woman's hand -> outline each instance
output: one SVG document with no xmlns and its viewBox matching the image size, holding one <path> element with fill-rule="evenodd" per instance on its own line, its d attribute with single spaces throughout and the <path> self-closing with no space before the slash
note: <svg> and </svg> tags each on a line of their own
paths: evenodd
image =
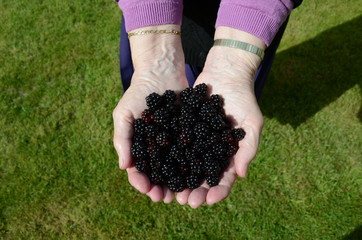
<svg viewBox="0 0 362 240">
<path fill-rule="evenodd" d="M 226 115 L 231 118 L 234 127 L 240 127 L 244 129 L 246 133 L 245 138 L 239 142 L 239 149 L 233 158 L 228 169 L 226 170 L 221 179 L 219 185 L 210 188 L 205 182 L 199 188 L 192 190 L 187 189 L 182 192 L 177 194 L 177 200 L 180 204 L 184 204 L 188 203 L 191 207 L 196 208 L 205 202 L 212 204 L 219 202 L 227 197 L 237 176 L 245 178 L 249 164 L 256 154 L 263 125 L 263 118 L 254 94 L 254 76 L 260 61 L 259 57 L 253 54 L 237 49 L 217 46 L 219 47 L 213 47 L 210 51 L 203 71 L 198 78 L 194 85 L 204 83 L 208 85 L 210 94 L 218 94 L 222 96 L 224 100 L 224 107 Z"/>
<path fill-rule="evenodd" d="M 132 142 L 134 120 L 140 117 L 143 110 L 147 108 L 145 98 L 150 94 L 154 92 L 161 94 L 165 91 L 169 89 L 180 91 L 189 86 L 188 85 L 185 74 L 184 56 L 182 50 L 180 37 L 173 35 L 163 34 L 165 35 L 151 35 L 133 36 L 130 40 L 133 63 L 135 70 L 130 86 L 119 102 L 113 113 L 114 125 L 114 145 L 119 157 L 119 167 L 127 171 L 130 184 L 142 193 L 146 194 L 155 202 L 162 200 L 167 203 L 172 201 L 174 197 L 174 193 L 167 188 L 162 188 L 158 186 L 151 184 L 147 176 L 136 169 L 133 163 L 130 150 Z M 152 27 L 152 29 L 176 29 L 180 26 L 170 25 Z"/>
</svg>

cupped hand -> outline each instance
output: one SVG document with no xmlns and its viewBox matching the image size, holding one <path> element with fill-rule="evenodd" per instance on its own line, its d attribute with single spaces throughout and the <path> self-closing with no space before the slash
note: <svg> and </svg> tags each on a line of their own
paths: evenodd
<svg viewBox="0 0 362 240">
<path fill-rule="evenodd" d="M 246 176 L 248 165 L 255 156 L 257 152 L 260 137 L 263 125 L 263 118 L 255 97 L 253 87 L 254 85 L 253 78 L 259 62 L 254 56 L 247 53 L 240 53 L 240 50 L 231 49 L 223 47 L 213 47 L 210 51 L 205 67 L 195 83 L 195 85 L 203 83 L 208 84 L 209 94 L 218 94 L 224 98 L 224 109 L 226 114 L 232 121 L 234 127 L 240 127 L 244 129 L 246 133 L 245 138 L 239 142 L 239 149 L 231 161 L 230 165 L 221 177 L 219 185 L 210 188 L 205 182 L 198 188 L 193 190 L 187 189 L 182 192 L 177 194 L 177 200 L 180 204 L 184 204 L 188 203 L 191 207 L 195 208 L 201 205 L 205 202 L 210 205 L 218 202 L 226 198 L 230 192 L 234 182 L 238 176 L 242 178 Z"/>
<path fill-rule="evenodd" d="M 167 203 L 172 201 L 174 197 L 174 193 L 167 188 L 151 184 L 147 176 L 136 169 L 133 162 L 131 154 L 131 149 L 133 133 L 133 124 L 134 120 L 140 117 L 142 112 L 147 108 L 145 98 L 150 94 L 154 92 L 161 94 L 168 90 L 180 91 L 189 86 L 185 74 L 184 57 L 179 36 L 167 35 L 161 35 L 159 36 L 151 35 L 145 36 L 135 36 L 130 39 L 133 63 L 135 69 L 130 86 L 121 99 L 113 112 L 114 128 L 114 145 L 119 157 L 119 164 L 120 168 L 127 171 L 130 184 L 142 193 L 147 194 L 154 202 L 163 201 Z M 158 28 L 165 28 L 176 29 L 180 26 L 165 25 Z"/>
</svg>

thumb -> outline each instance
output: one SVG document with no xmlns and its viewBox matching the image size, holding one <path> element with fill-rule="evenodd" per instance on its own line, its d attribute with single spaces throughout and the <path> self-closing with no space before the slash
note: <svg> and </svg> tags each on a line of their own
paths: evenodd
<svg viewBox="0 0 362 240">
<path fill-rule="evenodd" d="M 130 111 L 118 110 L 120 109 L 116 108 L 113 113 L 114 129 L 114 136 L 113 140 L 115 148 L 119 157 L 119 165 L 120 169 L 126 169 L 130 167 L 132 163 L 131 148 L 133 132 L 133 122 L 134 118 Z"/>
<path fill-rule="evenodd" d="M 245 138 L 240 141 L 239 142 L 239 148 L 237 152 L 234 157 L 235 167 L 237 175 L 242 178 L 246 177 L 247 172 L 249 164 L 256 155 L 258 148 L 261 131 L 262 126 L 261 128 L 253 127 L 243 127 L 246 133 Z"/>
</svg>

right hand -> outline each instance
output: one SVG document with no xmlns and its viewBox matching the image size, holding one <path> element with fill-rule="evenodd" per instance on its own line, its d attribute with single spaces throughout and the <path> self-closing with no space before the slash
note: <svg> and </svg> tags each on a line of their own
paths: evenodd
<svg viewBox="0 0 362 240">
<path fill-rule="evenodd" d="M 165 34 L 163 35 L 150 35 L 134 36 L 130 39 L 133 63 L 135 69 L 130 86 L 121 99 L 113 112 L 114 128 L 114 145 L 119 157 L 119 164 L 120 168 L 127 171 L 130 184 L 142 193 L 147 194 L 155 203 L 162 200 L 166 203 L 171 202 L 174 197 L 174 193 L 166 187 L 163 188 L 157 185 L 151 184 L 147 176 L 136 169 L 133 163 L 130 148 L 131 150 L 133 131 L 133 124 L 134 120 L 140 117 L 143 110 L 147 108 L 145 98 L 150 94 L 154 92 L 161 94 L 165 91 L 171 89 L 175 91 L 180 91 L 189 86 L 185 74 L 185 70 L 184 57 L 179 36 Z M 159 27 L 162 29 L 169 27 L 175 30 L 175 26 L 155 26 L 151 28 Z"/>
</svg>

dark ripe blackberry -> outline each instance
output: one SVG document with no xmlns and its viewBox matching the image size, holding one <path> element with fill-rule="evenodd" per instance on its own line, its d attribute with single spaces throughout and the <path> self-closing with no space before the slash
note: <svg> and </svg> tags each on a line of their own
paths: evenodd
<svg viewBox="0 0 362 240">
<path fill-rule="evenodd" d="M 209 102 L 204 102 L 206 103 L 202 104 L 201 109 L 200 107 L 199 115 L 203 120 L 207 120 L 209 116 L 215 115 L 217 113 L 217 109 Z"/>
<path fill-rule="evenodd" d="M 206 180 L 207 184 L 211 187 L 215 186 L 219 184 L 219 176 L 217 175 L 209 175 L 211 176 L 206 176 Z"/>
<path fill-rule="evenodd" d="M 141 135 L 145 134 L 146 126 L 146 125 L 143 121 L 142 119 L 136 119 L 133 126 L 134 128 L 134 133 L 140 135 Z"/>
<path fill-rule="evenodd" d="M 200 154 L 204 154 L 206 151 L 207 145 L 205 144 L 205 140 L 200 138 L 195 138 L 197 139 L 194 139 L 193 143 L 193 147 L 196 152 Z"/>
<path fill-rule="evenodd" d="M 143 137 L 145 136 L 140 135 L 136 135 L 134 136 L 133 136 L 132 140 L 133 144 L 135 142 L 143 142 L 143 143 L 147 140 Z"/>
<path fill-rule="evenodd" d="M 149 172 L 150 168 L 148 163 L 146 159 L 136 159 L 135 164 L 136 169 L 141 172 L 145 173 Z"/>
<path fill-rule="evenodd" d="M 245 136 L 246 135 L 245 131 L 241 128 L 236 128 L 238 129 L 233 129 L 232 132 L 232 134 L 236 141 L 238 141 L 242 140 Z"/>
<path fill-rule="evenodd" d="M 193 89 L 191 88 L 187 88 L 185 89 L 182 91 L 181 91 L 180 95 L 180 99 L 182 103 L 186 104 L 189 98 L 193 93 Z"/>
<path fill-rule="evenodd" d="M 141 142 L 134 142 L 132 145 L 131 150 L 131 154 L 138 159 L 145 158 L 147 157 L 147 147 L 145 143 Z"/>
<path fill-rule="evenodd" d="M 186 104 L 191 107 L 194 108 L 200 108 L 202 105 L 204 101 L 204 98 L 203 97 L 196 94 L 194 94 L 190 96 L 189 97 L 187 100 Z"/>
<path fill-rule="evenodd" d="M 168 103 L 173 103 L 175 102 L 177 97 L 175 92 L 171 90 L 166 90 L 162 96 L 165 102 Z"/>
<path fill-rule="evenodd" d="M 198 175 L 190 175 L 186 177 L 186 184 L 189 189 L 195 189 L 197 188 L 201 185 L 202 179 L 203 178 Z"/>
<path fill-rule="evenodd" d="M 147 125 L 145 131 L 147 136 L 150 137 L 156 137 L 158 132 L 158 128 L 154 125 Z"/>
<path fill-rule="evenodd" d="M 213 129 L 218 131 L 221 130 L 226 127 L 226 125 L 224 121 L 223 120 L 222 116 L 218 115 L 212 115 L 214 116 L 209 116 L 207 120 L 211 127 Z"/>
<path fill-rule="evenodd" d="M 216 95 L 211 95 L 209 100 L 212 105 L 218 109 L 220 109 L 222 107 L 223 103 L 222 99 L 219 95 L 215 94 Z"/>
<path fill-rule="evenodd" d="M 159 146 L 164 147 L 169 145 L 170 144 L 167 133 L 166 132 L 162 132 L 158 134 L 156 138 L 156 142 Z"/>
<path fill-rule="evenodd" d="M 212 145 L 212 146 L 211 150 L 212 154 L 218 158 L 221 158 L 226 156 L 227 148 L 227 144 L 223 143 L 218 143 L 220 144 Z"/>
<path fill-rule="evenodd" d="M 230 143 L 234 141 L 233 134 L 232 136 L 232 131 L 230 129 L 226 129 L 222 131 L 221 136 L 221 141 L 225 143 Z"/>
<path fill-rule="evenodd" d="M 197 138 L 206 138 L 209 134 L 210 132 L 207 124 L 203 122 L 200 122 L 196 123 L 196 124 L 194 128 L 194 133 Z"/>
<path fill-rule="evenodd" d="M 179 106 L 172 103 L 167 103 L 165 106 L 165 107 L 169 112 L 171 116 L 176 116 L 180 115 L 180 108 Z"/>
<path fill-rule="evenodd" d="M 204 163 L 202 159 L 198 158 L 199 159 L 195 159 L 190 162 L 190 166 L 191 174 L 200 175 L 200 177 L 203 173 Z"/>
<path fill-rule="evenodd" d="M 157 158 L 161 156 L 162 153 L 160 147 L 157 145 L 149 145 L 147 148 L 147 150 L 149 157 L 153 158 Z"/>
<path fill-rule="evenodd" d="M 186 127 L 193 127 L 195 124 L 197 120 L 195 115 L 189 114 L 185 114 L 181 116 L 179 120 L 181 125 L 181 126 Z"/>
<path fill-rule="evenodd" d="M 196 158 L 196 152 L 194 148 L 187 148 L 185 151 L 185 158 L 189 161 L 195 160 Z"/>
<path fill-rule="evenodd" d="M 174 192 L 180 192 L 184 190 L 186 186 L 185 179 L 184 179 L 180 176 L 177 175 L 172 177 L 167 181 L 167 185 L 170 190 Z"/>
<path fill-rule="evenodd" d="M 162 104 L 162 98 L 159 94 L 155 93 L 154 93 L 150 94 L 150 95 L 146 97 L 146 103 L 149 108 L 155 110 L 159 108 Z"/>
<path fill-rule="evenodd" d="M 185 155 L 181 155 L 183 156 L 179 156 L 176 160 L 180 167 L 189 167 L 189 163 L 191 163 L 186 159 Z"/>
<path fill-rule="evenodd" d="M 160 185 L 164 183 L 164 181 L 161 171 L 157 170 L 156 171 L 152 171 L 150 175 L 149 174 L 149 178 L 151 182 L 152 183 L 156 185 Z"/>
<path fill-rule="evenodd" d="M 181 115 L 190 114 L 194 115 L 196 110 L 190 106 L 186 105 L 185 105 L 181 107 L 180 111 Z"/>
<path fill-rule="evenodd" d="M 208 88 L 206 84 L 202 83 L 203 84 L 200 84 L 194 87 L 194 93 L 198 95 L 204 97 L 202 98 L 206 97 L 207 92 L 207 88 Z"/>
<path fill-rule="evenodd" d="M 219 132 L 211 131 L 211 132 L 207 138 L 206 139 L 208 145 L 211 145 L 219 143 L 221 140 L 221 134 Z"/>
<path fill-rule="evenodd" d="M 173 176 L 177 175 L 179 169 L 178 168 L 178 167 L 174 161 L 168 161 L 164 163 L 162 167 L 162 171 L 163 175 L 167 178 L 169 178 Z"/>
<path fill-rule="evenodd" d="M 142 112 L 141 116 L 142 120 L 147 124 L 151 123 L 154 119 L 154 114 L 152 110 L 150 109 L 146 109 Z"/>
<path fill-rule="evenodd" d="M 204 170 L 206 175 L 215 175 L 219 174 L 220 170 L 220 166 L 216 158 L 215 160 L 211 161 L 206 161 L 205 159 L 204 166 Z"/>
<path fill-rule="evenodd" d="M 169 126 L 170 126 L 170 130 L 174 132 L 176 132 L 180 130 L 179 127 L 180 129 L 179 124 L 179 118 L 177 117 L 175 117 L 171 119 Z"/>
<path fill-rule="evenodd" d="M 169 153 L 170 157 L 173 157 L 171 158 L 176 159 L 183 156 L 183 151 L 180 147 L 176 145 L 172 145 L 172 147 L 170 149 Z"/>
<path fill-rule="evenodd" d="M 236 154 L 237 150 L 238 150 L 238 146 L 234 143 L 230 143 L 227 147 L 227 156 L 230 157 L 231 157 Z"/>
<path fill-rule="evenodd" d="M 162 124 L 165 124 L 168 120 L 169 122 L 170 116 L 170 112 L 165 108 L 161 108 L 157 110 L 156 110 L 154 114 L 155 118 L 154 116 L 154 122 L 162 126 Z"/>
<path fill-rule="evenodd" d="M 151 157 L 149 160 L 149 165 L 151 170 L 154 171 L 161 171 L 162 165 L 163 163 L 162 158 L 158 157 Z"/>
<path fill-rule="evenodd" d="M 193 132 L 191 128 L 184 127 L 181 131 L 179 136 L 182 141 L 186 144 L 188 144 L 192 142 L 193 138 Z"/>
</svg>

